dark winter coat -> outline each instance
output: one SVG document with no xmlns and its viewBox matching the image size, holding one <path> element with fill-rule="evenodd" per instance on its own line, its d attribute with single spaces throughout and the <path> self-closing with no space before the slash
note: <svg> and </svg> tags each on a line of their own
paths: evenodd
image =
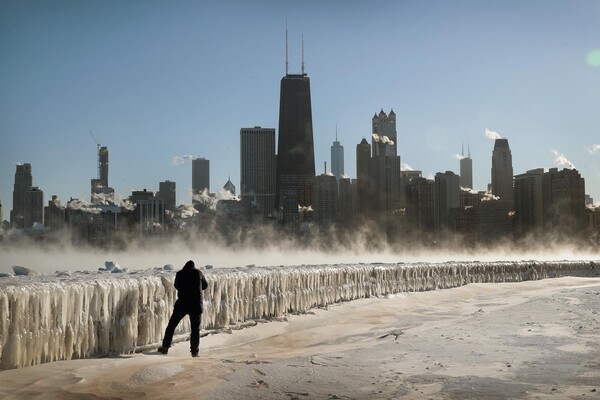
<svg viewBox="0 0 600 400">
<path fill-rule="evenodd" d="M 175 307 L 183 307 L 186 309 L 193 309 L 199 307 L 200 314 L 203 310 L 203 298 L 202 291 L 208 287 L 207 280 L 201 271 L 195 268 L 193 261 L 188 261 L 182 269 L 177 272 L 174 285 L 177 290 L 178 298 Z"/>
</svg>

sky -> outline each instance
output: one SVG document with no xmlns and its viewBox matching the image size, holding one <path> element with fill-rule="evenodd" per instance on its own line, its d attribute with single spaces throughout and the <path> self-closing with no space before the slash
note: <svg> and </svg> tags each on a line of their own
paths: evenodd
<svg viewBox="0 0 600 400">
<path fill-rule="evenodd" d="M 302 1 L 9 1 L 0 1 L 0 198 L 5 219 L 9 219 L 16 164 L 32 163 L 33 184 L 44 191 L 46 203 L 54 193 L 65 203 L 71 198 L 90 199 L 90 180 L 97 175 L 97 144 L 90 133 L 109 150 L 109 182 L 120 199 L 129 196 L 132 190 L 158 190 L 159 181 L 170 180 L 177 183 L 177 203 L 191 203 L 191 162 L 172 162 L 178 157 L 189 155 L 210 159 L 211 191 L 219 191 L 229 178 L 238 189 L 240 173 L 239 128 L 258 126 L 278 129 L 279 85 L 285 73 L 285 30 L 288 26 L 290 73 L 300 72 L 302 35 L 305 43 L 304 58 L 311 88 L 316 170 L 321 174 L 325 160 L 330 166 L 330 148 L 337 132 L 345 151 L 345 175 L 356 178 L 355 146 L 365 137 L 370 141 L 372 116 L 382 110 L 397 113 L 398 152 L 405 169 L 421 170 L 425 178 L 449 170 L 459 173 L 461 147 L 470 148 L 475 190 L 485 190 L 490 180 L 491 156 L 494 142 L 486 136 L 486 128 L 509 140 L 515 176 L 530 169 L 575 166 L 586 180 L 586 193 L 600 201 L 600 1 Z"/>
</svg>

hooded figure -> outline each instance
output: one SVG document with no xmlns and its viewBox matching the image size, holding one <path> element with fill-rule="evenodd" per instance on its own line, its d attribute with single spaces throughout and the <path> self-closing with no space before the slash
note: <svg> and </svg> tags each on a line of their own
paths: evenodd
<svg viewBox="0 0 600 400">
<path fill-rule="evenodd" d="M 158 350 L 160 353 L 167 354 L 170 346 L 175 329 L 184 316 L 189 314 L 191 329 L 190 350 L 193 357 L 197 357 L 199 352 L 200 330 L 201 315 L 203 311 L 203 298 L 202 291 L 207 288 L 208 284 L 202 272 L 195 268 L 194 262 L 190 260 L 184 266 L 181 270 L 177 272 L 174 284 L 177 291 L 177 299 L 175 303 L 173 312 L 165 332 L 162 345 Z"/>
</svg>

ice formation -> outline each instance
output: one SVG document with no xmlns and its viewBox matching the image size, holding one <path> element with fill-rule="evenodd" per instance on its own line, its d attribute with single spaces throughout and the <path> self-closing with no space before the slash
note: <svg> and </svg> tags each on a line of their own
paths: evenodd
<svg viewBox="0 0 600 400">
<path fill-rule="evenodd" d="M 88 274 L 23 276 L 0 279 L 0 369 L 17 368 L 53 361 L 104 355 L 111 353 L 130 353 L 142 346 L 160 343 L 176 297 L 174 282 L 175 272 L 163 269 L 127 274 L 94 273 Z M 251 320 L 276 318 L 288 313 L 304 313 L 312 308 L 355 299 L 404 292 L 444 289 L 476 282 L 511 282 L 567 276 L 599 276 L 598 261 L 575 261 L 547 262 L 523 261 L 519 262 L 451 262 L 439 264 L 367 264 L 276 267 L 211 268 L 205 272 L 210 286 L 205 290 L 205 311 L 201 322 L 204 329 L 224 328 Z M 184 318 L 178 329 L 179 334 L 189 332 L 189 322 Z"/>
</svg>

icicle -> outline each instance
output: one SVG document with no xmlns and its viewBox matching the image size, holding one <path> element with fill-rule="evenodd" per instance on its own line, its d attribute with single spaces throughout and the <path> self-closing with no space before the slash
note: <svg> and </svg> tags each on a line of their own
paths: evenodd
<svg viewBox="0 0 600 400">
<path fill-rule="evenodd" d="M 66 277 L 35 276 L 0 280 L 0 369 L 16 368 L 48 362 L 116 353 L 130 353 L 140 346 L 160 343 L 175 302 L 174 272 L 160 273 L 147 271 L 136 275 L 97 274 L 91 280 L 89 274 Z M 532 262 L 452 262 L 440 264 L 376 264 L 212 269 L 205 272 L 209 286 L 204 292 L 204 312 L 201 325 L 205 329 L 221 329 L 251 320 L 277 318 L 287 313 L 305 313 L 312 308 L 360 298 L 383 296 L 393 293 L 444 289 L 477 282 L 512 282 L 566 276 L 599 276 L 593 261 Z M 181 334 L 190 332 L 189 320 L 184 319 L 175 332 Z"/>
</svg>

